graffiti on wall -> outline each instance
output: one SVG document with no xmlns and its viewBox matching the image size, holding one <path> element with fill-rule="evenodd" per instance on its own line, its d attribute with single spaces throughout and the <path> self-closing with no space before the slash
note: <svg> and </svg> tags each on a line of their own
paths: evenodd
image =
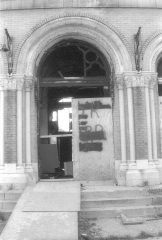
<svg viewBox="0 0 162 240">
<path fill-rule="evenodd" d="M 82 104 L 78 102 L 78 110 L 82 112 L 78 114 L 79 124 L 79 141 L 80 139 L 79 146 L 79 151 L 87 152 L 92 151 L 99 151 L 99 152 L 103 150 L 102 141 L 105 140 L 106 140 L 106 133 L 104 130 L 102 125 L 100 124 L 95 124 L 95 126 L 91 126 L 90 121 L 88 121 L 88 116 L 90 115 L 91 120 L 95 119 L 93 113 L 95 113 L 97 118 L 101 118 L 100 117 L 98 110 L 110 109 L 111 107 L 111 105 L 107 104 L 102 104 L 102 102 L 100 101 L 87 102 L 83 104 Z M 85 110 L 87 113 L 87 109 L 90 114 L 85 114 Z"/>
</svg>

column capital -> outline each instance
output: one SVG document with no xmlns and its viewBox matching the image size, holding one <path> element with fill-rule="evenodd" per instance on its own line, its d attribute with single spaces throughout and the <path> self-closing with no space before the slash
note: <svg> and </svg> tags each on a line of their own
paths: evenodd
<svg viewBox="0 0 162 240">
<path fill-rule="evenodd" d="M 0 86 L 1 90 L 22 90 L 24 85 L 24 76 L 22 75 L 10 75 L 12 76 L 4 75 L 0 75 Z"/>
<path fill-rule="evenodd" d="M 5 75 L 7 76 L 0 76 L 0 84 L 1 90 L 16 90 L 16 80 L 11 76 Z"/>
<path fill-rule="evenodd" d="M 31 91 L 31 90 L 33 86 L 34 81 L 34 77 L 32 76 L 26 76 L 25 79 L 25 83 L 24 81 L 25 87 L 25 91 L 28 92 L 26 91 Z"/>
<path fill-rule="evenodd" d="M 157 73 L 151 72 L 144 72 L 140 71 L 142 72 L 124 72 L 124 81 L 127 88 L 134 87 L 143 87 L 154 88 L 155 85 L 157 81 Z"/>
<path fill-rule="evenodd" d="M 13 76 L 13 80 L 14 78 L 16 82 L 16 90 L 18 90 L 22 91 L 24 86 L 24 75 L 18 74 L 14 74 Z"/>
<path fill-rule="evenodd" d="M 115 74 L 115 82 L 119 90 L 124 89 L 124 78 L 123 74 Z"/>
</svg>

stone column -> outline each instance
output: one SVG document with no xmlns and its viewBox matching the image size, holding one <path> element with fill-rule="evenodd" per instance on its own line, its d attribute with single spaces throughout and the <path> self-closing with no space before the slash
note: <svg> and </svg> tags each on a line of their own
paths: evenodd
<svg viewBox="0 0 162 240">
<path fill-rule="evenodd" d="M 122 168 L 123 166 L 125 170 L 127 168 L 126 151 L 126 139 L 125 122 L 125 116 L 124 99 L 124 85 L 123 76 L 122 74 L 118 74 L 115 79 L 116 81 L 117 86 L 119 91 L 119 103 L 120 119 L 120 128 L 121 144 L 121 162 L 120 164 Z"/>
<path fill-rule="evenodd" d="M 6 77 L 0 78 L 0 142 L 1 147 L 0 151 L 1 157 L 0 164 L 4 164 L 3 171 L 1 167 L 0 168 L 0 186 L 5 189 L 23 189 L 26 187 L 27 183 L 27 178 L 25 174 L 24 173 L 24 169 L 22 165 L 22 95 L 23 81 L 23 77 L 22 75 L 18 75 L 6 76 L 8 75 L 4 76 Z M 14 126 L 12 122 L 8 122 L 9 126 L 8 125 L 9 129 L 16 128 L 17 130 L 17 135 L 14 131 L 15 134 L 14 137 L 15 141 L 17 138 L 17 162 L 13 161 L 5 163 L 4 161 L 4 133 L 5 135 L 4 129 L 4 110 L 5 112 L 4 105 L 4 91 L 16 91 L 17 89 L 17 102 L 18 103 L 14 102 L 13 107 L 16 103 L 17 107 L 17 124 L 16 122 Z M 14 150 L 12 145 L 14 143 L 11 141 L 10 140 L 11 147 L 11 151 L 13 150 L 15 153 L 15 147 Z M 9 113 L 8 109 L 12 106 L 8 105 L 5 107 L 7 107 L 6 112 Z M 1 93 L 2 89 L 4 90 L 2 94 Z M 10 96 L 8 92 L 9 98 Z M 3 118 L 1 118 L 2 114 Z M 6 148 L 5 150 L 8 151 Z M 11 102 L 11 97 L 10 100 Z"/>
<path fill-rule="evenodd" d="M 6 78 L 6 76 L 0 76 L 0 171 L 3 171 L 4 169 L 4 82 Z"/>
<path fill-rule="evenodd" d="M 157 154 L 157 137 L 156 130 L 157 132 L 156 126 L 156 122 L 155 107 L 155 103 L 154 98 L 155 100 L 154 92 L 154 88 L 157 83 L 157 74 L 153 74 L 155 75 L 152 75 L 150 83 L 150 94 L 151 110 L 151 116 L 152 128 L 152 132 L 153 148 L 153 158 L 158 168 L 159 166 L 160 168 L 158 159 Z"/>
<path fill-rule="evenodd" d="M 28 76 L 28 77 L 25 78 L 25 90 L 26 106 L 26 167 L 25 165 L 26 172 L 33 172 L 33 169 L 31 161 L 31 91 L 33 84 L 33 77 Z"/>
<path fill-rule="evenodd" d="M 19 173 L 24 172 L 24 169 L 22 159 L 22 93 L 24 85 L 24 77 L 22 76 L 16 75 L 15 78 L 16 78 L 17 90 L 17 169 Z"/>
<path fill-rule="evenodd" d="M 135 138 L 134 121 L 134 116 L 133 103 L 132 88 L 132 84 L 134 80 L 134 77 L 132 76 L 125 76 L 125 83 L 127 90 L 128 107 L 128 111 L 129 127 L 129 133 L 130 149 L 130 162 L 132 165 L 135 164 Z"/>
<path fill-rule="evenodd" d="M 130 159 L 128 162 L 128 169 L 126 175 L 126 185 L 129 186 L 133 186 L 142 185 L 142 178 L 141 173 L 137 167 L 135 152 L 135 134 L 134 115 L 134 109 L 133 104 L 134 106 L 133 99 L 133 92 L 134 82 L 136 87 L 136 82 L 137 80 L 134 72 L 127 72 L 125 73 L 124 74 L 124 79 L 127 90 L 128 111 L 129 129 L 129 134 L 130 152 Z"/>
<path fill-rule="evenodd" d="M 119 94 L 119 103 L 120 121 L 120 133 L 121 151 L 121 159 L 119 167 L 117 171 L 117 179 L 118 185 L 122 185 L 125 186 L 126 184 L 126 173 L 128 166 L 127 162 L 126 147 L 126 136 L 125 119 L 125 114 L 124 97 L 124 79 L 123 74 L 116 74 L 115 78 L 115 82 L 117 86 Z"/>
<path fill-rule="evenodd" d="M 147 127 L 147 135 L 148 151 L 148 161 L 151 162 L 153 161 L 152 154 L 152 141 L 151 126 L 151 122 L 150 107 L 149 89 L 149 87 L 147 84 L 145 87 L 145 95 L 146 111 Z"/>
<path fill-rule="evenodd" d="M 147 123 L 147 127 L 148 147 L 148 169 L 145 169 L 143 173 L 143 177 L 144 181 L 147 181 L 149 185 L 161 184 L 160 183 L 160 174 L 158 170 L 157 169 L 158 164 L 157 153 L 157 142 L 156 129 L 155 112 L 154 93 L 154 88 L 156 80 L 155 75 L 152 74 L 154 73 L 148 72 L 143 72 L 143 73 L 145 80 L 145 95 L 146 107 Z"/>
</svg>

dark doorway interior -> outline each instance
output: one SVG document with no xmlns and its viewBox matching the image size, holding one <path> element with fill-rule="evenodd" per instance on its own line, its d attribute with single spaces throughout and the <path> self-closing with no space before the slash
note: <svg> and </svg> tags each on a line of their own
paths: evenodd
<svg viewBox="0 0 162 240">
<path fill-rule="evenodd" d="M 39 156 L 40 178 L 72 178 L 73 173 L 72 168 L 72 162 L 73 158 L 72 153 L 72 108 L 71 104 L 72 98 L 85 98 L 106 97 L 110 97 L 110 85 L 111 73 L 109 65 L 102 54 L 93 46 L 81 41 L 76 41 L 72 38 L 67 41 L 63 41 L 54 46 L 48 51 L 46 51 L 39 66 L 38 73 L 40 81 L 39 82 L 39 114 L 40 136 Z"/>
<path fill-rule="evenodd" d="M 46 92 L 47 100 L 47 108 L 48 108 L 47 112 L 48 118 L 47 116 L 48 122 L 47 120 L 48 130 L 47 135 L 41 136 L 40 141 L 41 162 L 42 172 L 41 178 L 46 179 L 73 178 L 72 171 L 64 168 L 70 168 L 72 160 L 72 115 L 71 102 L 72 98 L 91 98 L 108 96 L 104 90 L 105 89 L 101 86 L 88 87 L 58 87 L 52 88 L 50 87 L 43 90 Z M 63 130 L 60 126 L 59 117 L 60 111 L 69 109 L 69 119 L 67 118 L 64 120 L 66 127 L 69 123 L 69 128 Z M 53 145 L 50 139 L 54 139 L 55 143 Z"/>
</svg>

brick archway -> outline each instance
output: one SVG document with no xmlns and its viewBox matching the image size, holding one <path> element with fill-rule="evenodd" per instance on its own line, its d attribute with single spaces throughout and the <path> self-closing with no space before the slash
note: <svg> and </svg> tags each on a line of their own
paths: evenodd
<svg viewBox="0 0 162 240">
<path fill-rule="evenodd" d="M 161 32 L 156 32 L 155 34 L 151 36 L 145 44 L 143 50 L 143 71 L 147 71 L 156 72 L 157 70 L 157 65 L 160 55 L 161 57 L 162 49 L 162 32 L 160 31 Z"/>
<path fill-rule="evenodd" d="M 131 71 L 133 67 L 132 66 L 131 54 L 129 52 L 123 39 L 113 30 L 103 22 L 97 19 L 93 19 L 90 17 L 69 15 L 69 16 L 62 17 L 46 22 L 38 27 L 32 33 L 24 42 L 21 46 L 16 55 L 14 62 L 14 73 L 21 74 L 30 75 L 34 75 L 35 64 L 38 65 L 40 60 L 40 54 L 48 50 L 52 46 L 60 41 L 65 39 L 68 40 L 68 38 L 79 39 L 92 44 L 104 54 L 110 64 L 112 63 L 116 72 L 121 73 L 124 71 Z"/>
</svg>

